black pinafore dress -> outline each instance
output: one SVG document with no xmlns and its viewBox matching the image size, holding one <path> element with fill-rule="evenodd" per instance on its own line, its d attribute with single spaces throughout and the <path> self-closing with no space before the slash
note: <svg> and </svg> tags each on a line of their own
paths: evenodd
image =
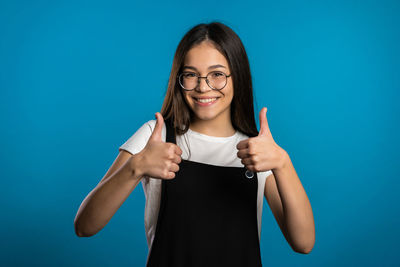
<svg viewBox="0 0 400 267">
<path fill-rule="evenodd" d="M 218 166 L 186 160 L 182 160 L 179 165 L 180 169 L 171 180 L 162 179 L 161 201 L 154 239 L 147 262 L 147 267 L 222 267 L 226 266 L 255 267 L 262 266 L 259 243 L 257 217 L 257 202 L 258 180 L 257 173 L 251 178 L 247 178 L 245 174 L 245 167 Z M 169 119 L 165 120 L 167 130 L 166 142 L 176 143 L 174 130 Z"/>
</svg>

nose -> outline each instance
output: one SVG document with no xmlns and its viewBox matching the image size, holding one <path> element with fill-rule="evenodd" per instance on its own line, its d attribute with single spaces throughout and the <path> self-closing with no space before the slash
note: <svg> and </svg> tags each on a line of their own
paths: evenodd
<svg viewBox="0 0 400 267">
<path fill-rule="evenodd" d="M 199 77 L 199 83 L 197 87 L 196 86 L 196 91 L 202 92 L 206 92 L 212 89 L 208 86 L 208 85 L 206 81 L 206 78 L 204 77 Z"/>
</svg>

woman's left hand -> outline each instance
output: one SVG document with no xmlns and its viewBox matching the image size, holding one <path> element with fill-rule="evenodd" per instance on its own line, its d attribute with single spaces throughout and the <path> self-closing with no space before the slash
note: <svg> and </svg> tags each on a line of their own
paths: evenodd
<svg viewBox="0 0 400 267">
<path fill-rule="evenodd" d="M 282 168 L 284 164 L 286 155 L 287 155 L 286 151 L 284 150 L 276 144 L 273 138 L 269 128 L 266 115 L 267 108 L 265 107 L 261 109 L 259 114 L 260 124 L 260 130 L 258 136 L 249 138 L 245 140 L 240 141 L 236 146 L 239 151 L 237 152 L 237 156 L 242 159 L 241 161 L 244 166 L 249 170 L 255 172 L 262 172 L 270 170 L 276 170 Z"/>
</svg>

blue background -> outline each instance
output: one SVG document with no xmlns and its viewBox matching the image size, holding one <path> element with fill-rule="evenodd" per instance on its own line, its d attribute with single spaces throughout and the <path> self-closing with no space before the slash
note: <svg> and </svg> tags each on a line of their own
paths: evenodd
<svg viewBox="0 0 400 267">
<path fill-rule="evenodd" d="M 160 111 L 175 50 L 181 38 L 194 24 L 216 20 L 227 24 L 240 36 L 248 53 L 253 77 L 256 100 L 256 117 L 263 106 L 268 107 L 267 118 L 275 141 L 288 152 L 312 204 L 316 226 L 316 243 L 311 253 L 306 255 L 293 252 L 283 236 L 265 200 L 262 225 L 261 247 L 263 264 L 267 266 L 390 266 L 399 264 L 397 255 L 399 234 L 399 132 L 400 46 L 400 1 L 217 1 L 184 2 L 126 1 L 0 1 L 0 37 L 1 185 L 0 194 L 2 205 L 1 228 L 1 263 L 10 266 L 30 265 L 53 266 L 145 266 L 147 247 L 143 220 L 145 199 L 141 184 L 136 188 L 106 226 L 96 235 L 89 238 L 79 238 L 74 234 L 73 220 L 82 201 L 104 175 L 118 154 L 118 148 L 145 122 L 154 118 L 154 113 Z"/>
</svg>

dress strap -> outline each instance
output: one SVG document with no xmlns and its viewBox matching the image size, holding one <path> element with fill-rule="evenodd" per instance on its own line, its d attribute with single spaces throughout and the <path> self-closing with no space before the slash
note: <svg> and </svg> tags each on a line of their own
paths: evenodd
<svg viewBox="0 0 400 267">
<path fill-rule="evenodd" d="M 164 122 L 166 125 L 166 142 L 170 142 L 176 144 L 175 132 L 174 127 L 173 127 L 171 118 L 164 120 Z"/>
</svg>

